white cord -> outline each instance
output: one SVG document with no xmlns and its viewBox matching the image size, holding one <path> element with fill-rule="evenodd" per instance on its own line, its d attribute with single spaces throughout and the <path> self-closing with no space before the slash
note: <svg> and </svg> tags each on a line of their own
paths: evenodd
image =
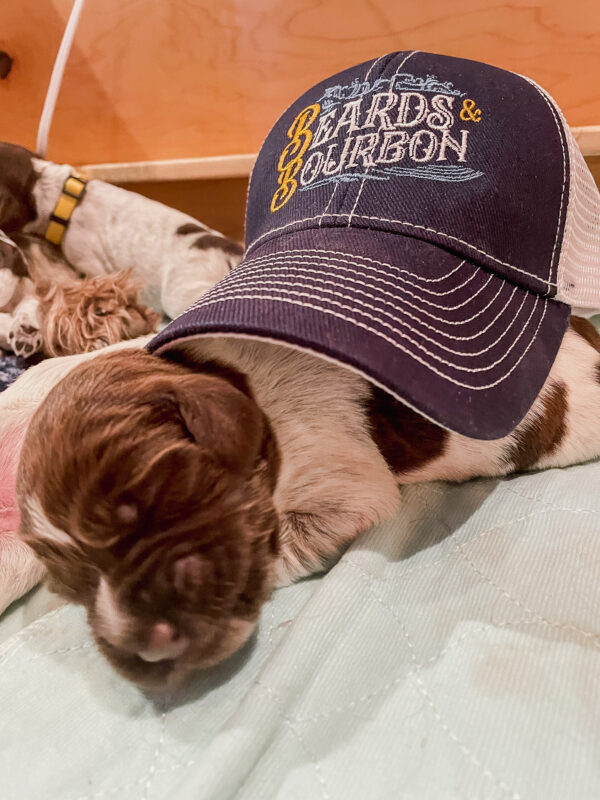
<svg viewBox="0 0 600 800">
<path fill-rule="evenodd" d="M 43 158 L 46 154 L 49 134 L 56 103 L 60 89 L 64 72 L 85 0 L 75 0 L 61 42 L 54 65 L 41 116 L 38 130 L 36 150 Z"/>
</svg>

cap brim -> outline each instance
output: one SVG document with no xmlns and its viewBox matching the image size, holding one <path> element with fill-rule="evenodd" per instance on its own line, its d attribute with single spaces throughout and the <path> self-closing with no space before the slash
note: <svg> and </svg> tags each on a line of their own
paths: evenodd
<svg viewBox="0 0 600 800">
<path fill-rule="evenodd" d="M 570 306 L 521 288 L 441 248 L 418 239 L 373 230 L 323 227 L 275 238 L 252 250 L 244 261 L 188 311 L 168 325 L 149 345 L 151 352 L 161 351 L 172 342 L 197 335 L 234 334 L 277 341 L 321 355 L 354 369 L 436 423 L 461 434 L 478 439 L 497 439 L 509 434 L 525 416 L 548 375 L 568 325 Z"/>
</svg>

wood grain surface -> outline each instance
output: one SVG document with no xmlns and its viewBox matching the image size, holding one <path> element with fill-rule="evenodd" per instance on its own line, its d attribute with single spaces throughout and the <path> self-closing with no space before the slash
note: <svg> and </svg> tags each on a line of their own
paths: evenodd
<svg viewBox="0 0 600 800">
<path fill-rule="evenodd" d="M 384 0 L 87 0 L 65 75 L 50 138 L 48 156 L 56 160 L 83 163 L 182 158 L 256 152 L 273 122 L 291 101 L 310 85 L 345 67 L 392 50 L 420 49 L 486 61 L 533 77 L 557 99 L 572 126 L 600 125 L 600 2 L 596 0 L 512 0 L 508 2 L 473 0 L 398 2 Z M 15 59 L 9 76 L 0 82 L 0 138 L 32 147 L 53 62 L 71 6 L 71 0 L 2 0 L 0 7 L 0 48 Z"/>
</svg>

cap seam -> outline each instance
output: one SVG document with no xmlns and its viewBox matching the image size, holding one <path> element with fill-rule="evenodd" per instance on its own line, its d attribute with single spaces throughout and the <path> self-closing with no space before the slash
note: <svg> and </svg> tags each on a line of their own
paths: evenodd
<svg viewBox="0 0 600 800">
<path fill-rule="evenodd" d="M 560 249 L 555 268 L 555 257 L 561 225 L 564 201 L 564 197 L 567 174 L 566 163 L 567 165 L 567 158 L 565 152 L 565 144 L 563 141 L 564 132 L 557 118 L 556 112 L 545 91 L 532 80 L 526 76 L 522 76 L 531 85 L 532 85 L 545 101 L 550 110 L 558 132 L 558 136 L 561 147 L 563 162 L 563 173 L 560 204 L 558 216 L 556 233 L 550 262 L 549 277 L 548 275 L 549 283 L 555 273 L 556 282 L 558 278 L 558 263 L 560 259 Z M 553 285 L 557 286 L 557 282 Z"/>
<path fill-rule="evenodd" d="M 340 184 L 339 181 L 336 181 L 328 201 L 324 209 L 321 213 L 318 227 L 321 227 L 322 220 L 330 206 Z M 364 81 L 368 80 L 372 70 L 374 69 L 379 62 L 391 54 L 392 53 L 387 53 L 376 58 L 370 65 L 365 76 Z"/>
<path fill-rule="evenodd" d="M 366 177 L 369 173 L 371 166 L 367 166 L 365 177 L 362 178 L 356 197 L 348 218 L 347 227 L 351 227 L 351 221 L 357 206 L 366 181 Z M 393 76 L 392 77 L 392 82 L 398 74 L 399 71 L 410 58 L 420 51 L 416 50 L 412 50 L 406 55 L 397 66 Z M 342 199 L 339 207 L 343 207 L 345 199 L 350 187 L 350 184 Z"/>
<path fill-rule="evenodd" d="M 386 223 L 404 225 L 413 229 L 427 231 L 464 245 L 469 248 L 499 264 L 531 278 L 548 287 L 547 295 L 551 288 L 556 288 L 556 283 L 552 282 L 495 257 L 483 250 L 457 237 L 424 225 L 420 225 L 406 221 L 385 218 L 374 216 L 354 214 L 355 219 L 371 220 Z M 291 226 L 320 219 L 320 215 L 294 220 L 278 228 L 271 229 L 253 240 L 246 249 L 246 256 L 263 239 L 270 236 L 269 241 L 279 238 L 286 234 L 274 235 L 279 231 L 283 231 Z M 335 218 L 348 217 L 348 213 L 329 213 L 325 216 Z M 398 235 L 405 235 L 399 232 L 370 227 L 370 231 L 379 230 L 383 232 Z M 327 227 L 334 229 L 339 226 L 328 225 Z M 314 229 L 304 227 L 303 231 Z M 361 230 L 359 227 L 354 230 Z"/>
</svg>

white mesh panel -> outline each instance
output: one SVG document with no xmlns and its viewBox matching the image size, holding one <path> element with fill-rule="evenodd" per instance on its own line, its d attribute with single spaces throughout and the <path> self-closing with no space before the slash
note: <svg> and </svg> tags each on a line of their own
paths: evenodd
<svg viewBox="0 0 600 800">
<path fill-rule="evenodd" d="M 578 146 L 560 111 L 558 112 L 565 128 L 569 154 L 570 168 L 570 184 L 565 228 L 558 268 L 556 298 L 574 306 L 600 309 L 600 193 Z"/>
</svg>

